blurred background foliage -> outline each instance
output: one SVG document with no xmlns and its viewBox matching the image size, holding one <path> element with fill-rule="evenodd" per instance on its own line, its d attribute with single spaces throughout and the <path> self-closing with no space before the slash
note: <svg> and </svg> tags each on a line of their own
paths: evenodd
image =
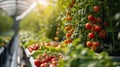
<svg viewBox="0 0 120 67">
<path fill-rule="evenodd" d="M 60 11 L 57 5 L 54 0 L 50 0 L 49 5 L 45 7 L 39 4 L 37 5 L 35 9 L 24 18 L 20 23 L 20 30 L 24 30 L 34 32 L 35 34 L 39 34 L 39 36 L 43 36 L 40 38 L 45 37 L 49 38 L 53 40 L 54 40 L 54 38 L 56 35 L 57 25 L 58 23 L 62 24 L 59 18 L 60 12 Z M 59 37 L 61 37 L 58 39 L 62 39 L 63 32 L 61 30 L 60 34 L 61 33 Z"/>
<path fill-rule="evenodd" d="M 0 34 L 2 34 L 12 30 L 13 24 L 13 19 L 9 16 L 3 11 L 0 11 Z"/>
</svg>

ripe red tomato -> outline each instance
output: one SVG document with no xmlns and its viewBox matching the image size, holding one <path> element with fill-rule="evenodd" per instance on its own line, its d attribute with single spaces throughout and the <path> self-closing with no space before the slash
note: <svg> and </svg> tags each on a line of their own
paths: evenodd
<svg viewBox="0 0 120 67">
<path fill-rule="evenodd" d="M 43 63 L 39 66 L 42 67 L 47 67 L 47 63 Z"/>
<path fill-rule="evenodd" d="M 70 43 L 72 42 L 72 39 L 67 39 L 67 42 Z"/>
<path fill-rule="evenodd" d="M 55 64 L 50 64 L 50 66 L 48 67 L 56 67 Z"/>
<path fill-rule="evenodd" d="M 98 25 L 95 25 L 95 30 L 96 32 L 100 32 L 102 29 L 102 27 Z"/>
<path fill-rule="evenodd" d="M 58 59 L 56 58 L 52 58 L 51 61 L 56 61 Z"/>
<path fill-rule="evenodd" d="M 88 37 L 91 39 L 95 38 L 95 34 L 92 32 L 88 34 Z"/>
<path fill-rule="evenodd" d="M 64 40 L 64 43 L 67 44 L 68 44 L 68 40 Z"/>
<path fill-rule="evenodd" d="M 99 42 L 92 42 L 93 46 L 97 47 L 101 44 Z"/>
<path fill-rule="evenodd" d="M 102 18 L 97 18 L 97 22 L 102 22 Z"/>
<path fill-rule="evenodd" d="M 50 63 L 54 64 L 57 64 L 57 61 L 53 61 Z"/>
<path fill-rule="evenodd" d="M 92 26 L 90 22 L 86 23 L 85 27 L 87 28 L 85 29 L 91 29 Z"/>
<path fill-rule="evenodd" d="M 33 48 L 34 50 L 38 50 L 39 46 L 39 44 L 34 44 Z"/>
<path fill-rule="evenodd" d="M 91 41 L 87 41 L 86 44 L 87 47 L 91 47 L 92 46 L 92 42 Z"/>
<path fill-rule="evenodd" d="M 98 12 L 100 11 L 100 7 L 98 6 L 94 6 L 94 7 L 93 11 L 97 13 Z"/>
<path fill-rule="evenodd" d="M 39 59 L 35 59 L 37 60 L 34 60 L 34 64 L 38 67 L 40 66 L 41 62 L 40 63 Z"/>
<path fill-rule="evenodd" d="M 66 33 L 66 38 L 70 38 L 72 34 L 70 33 Z"/>
<path fill-rule="evenodd" d="M 72 19 L 72 17 L 71 16 L 67 16 L 66 19 L 67 21 L 71 21 Z"/>
<path fill-rule="evenodd" d="M 69 26 L 65 27 L 65 31 L 69 31 L 71 28 L 72 27 Z"/>
<path fill-rule="evenodd" d="M 103 31 L 99 32 L 99 37 L 101 38 L 105 38 L 106 36 L 106 31 L 105 30 L 101 30 Z"/>
<path fill-rule="evenodd" d="M 93 15 L 89 15 L 88 18 L 89 21 L 93 21 L 94 20 L 94 16 Z"/>
</svg>

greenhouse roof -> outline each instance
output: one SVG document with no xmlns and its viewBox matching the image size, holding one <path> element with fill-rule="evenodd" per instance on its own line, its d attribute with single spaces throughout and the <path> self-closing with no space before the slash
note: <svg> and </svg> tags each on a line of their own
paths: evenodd
<svg viewBox="0 0 120 67">
<path fill-rule="evenodd" d="M 0 10 L 1 10 L 5 11 L 8 15 L 13 16 L 17 16 L 21 15 L 27 11 L 28 13 L 28 10 L 31 6 L 34 2 L 35 4 L 35 0 L 0 0 Z"/>
</svg>

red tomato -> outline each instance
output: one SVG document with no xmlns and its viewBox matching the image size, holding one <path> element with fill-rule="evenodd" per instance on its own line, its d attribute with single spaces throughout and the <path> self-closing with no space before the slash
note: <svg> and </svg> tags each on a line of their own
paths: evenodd
<svg viewBox="0 0 120 67">
<path fill-rule="evenodd" d="M 55 64 L 50 64 L 50 66 L 48 67 L 56 67 Z"/>
<path fill-rule="evenodd" d="M 66 38 L 70 38 L 71 37 L 71 33 L 66 33 Z"/>
<path fill-rule="evenodd" d="M 68 40 L 64 40 L 64 43 L 67 44 L 68 44 Z"/>
<path fill-rule="evenodd" d="M 47 67 L 47 63 L 43 63 L 39 66 L 42 67 Z"/>
<path fill-rule="evenodd" d="M 97 13 L 98 12 L 100 11 L 100 7 L 98 6 L 94 6 L 94 7 L 93 11 Z"/>
<path fill-rule="evenodd" d="M 89 15 L 88 18 L 89 21 L 93 21 L 94 20 L 94 16 L 93 15 Z"/>
<path fill-rule="evenodd" d="M 51 61 L 56 61 L 58 59 L 56 58 L 52 58 Z"/>
<path fill-rule="evenodd" d="M 70 43 L 72 42 L 72 39 L 67 39 L 67 42 Z"/>
<path fill-rule="evenodd" d="M 95 25 L 95 30 L 96 32 L 100 32 L 102 29 L 102 27 L 98 25 Z"/>
<path fill-rule="evenodd" d="M 105 30 L 101 30 L 103 31 L 99 32 L 99 37 L 101 38 L 105 38 L 106 36 L 106 31 Z"/>
<path fill-rule="evenodd" d="M 52 61 L 52 64 L 57 64 L 57 61 Z"/>
<path fill-rule="evenodd" d="M 87 22 L 89 23 L 86 23 L 85 27 L 87 28 L 85 29 L 91 29 L 92 26 L 91 23 Z"/>
<path fill-rule="evenodd" d="M 72 27 L 69 26 L 65 27 L 65 31 L 69 31 L 71 28 Z"/>
<path fill-rule="evenodd" d="M 97 18 L 97 22 L 102 22 L 102 18 Z"/>
<path fill-rule="evenodd" d="M 33 50 L 34 48 L 34 50 L 38 50 L 39 46 L 39 44 L 34 44 Z"/>
<path fill-rule="evenodd" d="M 71 21 L 72 19 L 72 17 L 71 16 L 67 16 L 66 19 L 67 21 Z"/>
<path fill-rule="evenodd" d="M 97 47 L 101 44 L 99 42 L 92 42 L 93 46 Z"/>
<path fill-rule="evenodd" d="M 95 34 L 92 32 L 88 34 L 88 37 L 91 39 L 95 38 Z"/>
<path fill-rule="evenodd" d="M 86 44 L 87 47 L 91 47 L 92 46 L 92 42 L 91 41 L 87 41 Z"/>
<path fill-rule="evenodd" d="M 41 62 L 40 63 L 39 59 L 35 59 L 37 60 L 34 60 L 34 64 L 38 67 L 40 66 Z"/>
</svg>

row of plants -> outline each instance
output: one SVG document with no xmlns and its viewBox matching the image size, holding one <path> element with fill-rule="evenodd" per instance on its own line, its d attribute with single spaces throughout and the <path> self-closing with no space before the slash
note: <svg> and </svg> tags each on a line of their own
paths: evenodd
<svg viewBox="0 0 120 67">
<path fill-rule="evenodd" d="M 35 40 L 36 37 L 32 35 L 33 36 L 26 37 L 24 37 L 29 35 L 27 34 L 23 34 L 25 35 L 19 35 L 21 40 L 21 45 L 24 49 L 24 50 L 28 56 L 26 57 L 30 57 L 34 59 L 31 61 L 29 61 L 34 63 L 31 63 L 35 65 L 33 66 L 40 67 L 58 67 L 59 64 L 58 63 L 59 59 L 62 59 L 63 58 L 64 50 L 66 46 L 65 45 L 61 45 L 59 42 L 48 40 L 44 41 L 38 40 L 40 39 Z"/>
<path fill-rule="evenodd" d="M 120 54 L 119 46 L 120 36 L 119 32 L 120 26 L 119 20 L 120 16 L 119 14 L 117 14 L 119 11 L 118 6 L 119 8 L 119 1 L 99 0 L 59 0 L 56 2 L 58 5 L 57 7 L 53 6 L 53 4 L 45 8 L 42 8 L 41 5 L 38 5 L 37 9 L 31 13 L 24 19 L 21 21 L 21 25 L 20 27 L 22 31 L 20 31 L 20 37 L 21 45 L 25 50 L 26 52 L 26 48 L 28 50 L 30 54 L 29 54 L 34 60 L 33 64 L 37 67 L 116 67 L 120 64 L 119 63 L 113 62 L 110 57 L 111 56 L 119 56 Z M 116 11 L 114 11 L 114 10 L 116 6 Z M 111 6 L 111 2 L 113 3 Z M 50 1 L 53 2 L 55 1 Z"/>
<path fill-rule="evenodd" d="M 80 39 L 76 39 L 72 41 L 72 43 L 67 44 L 69 45 L 64 44 L 64 42 L 57 42 L 53 41 L 45 42 L 46 41 L 39 42 L 39 40 L 35 41 L 35 40 L 28 39 L 30 40 L 28 40 L 21 42 L 22 46 L 24 49 L 24 50 L 29 56 L 26 57 L 31 57 L 33 58 L 32 63 L 33 64 L 35 65 L 33 66 L 40 67 L 112 67 L 110 66 L 115 67 L 116 67 L 120 64 L 119 63 L 113 62 L 106 52 L 103 52 L 99 54 L 95 53 L 94 50 L 84 47 L 79 41 L 80 41 Z M 23 39 L 25 39 L 24 37 Z"/>
</svg>

